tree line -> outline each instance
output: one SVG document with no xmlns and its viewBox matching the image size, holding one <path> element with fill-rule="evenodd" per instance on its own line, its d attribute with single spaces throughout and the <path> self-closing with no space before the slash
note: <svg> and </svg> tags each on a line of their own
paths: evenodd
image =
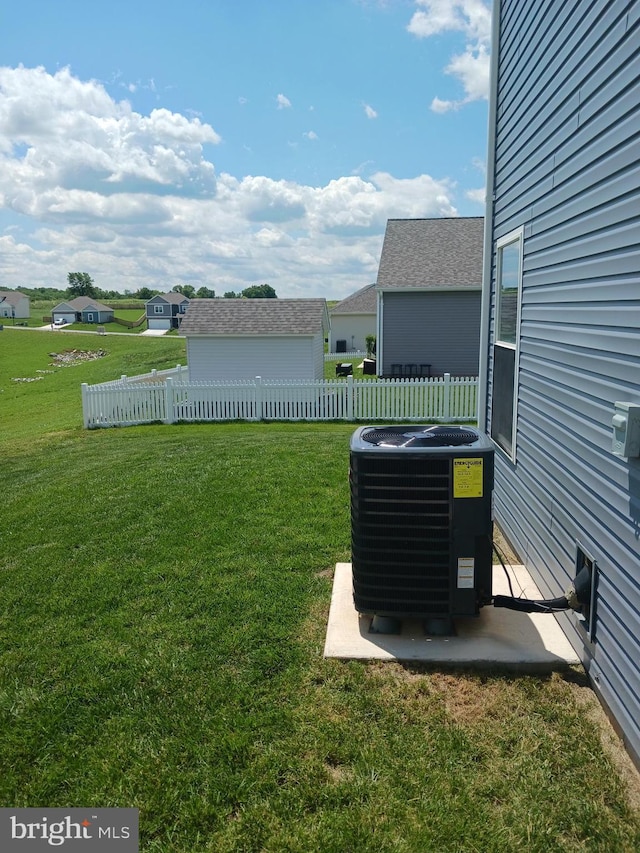
<svg viewBox="0 0 640 853">
<path fill-rule="evenodd" d="M 165 291 L 142 287 L 135 291 L 127 290 L 123 292 L 112 290 L 105 290 L 97 286 L 91 276 L 85 272 L 69 272 L 67 278 L 67 288 L 39 287 L 35 288 L 19 287 L 20 291 L 33 300 L 61 300 L 68 297 L 73 298 L 80 296 L 86 296 L 101 301 L 109 300 L 136 299 L 147 301 L 156 295 L 162 295 Z M 223 298 L 278 298 L 274 288 L 267 284 L 250 286 L 239 292 L 229 291 L 224 293 Z M 202 286 L 197 289 L 191 284 L 176 284 L 171 290 L 182 294 L 188 298 L 216 298 L 216 291 L 206 286 Z"/>
</svg>

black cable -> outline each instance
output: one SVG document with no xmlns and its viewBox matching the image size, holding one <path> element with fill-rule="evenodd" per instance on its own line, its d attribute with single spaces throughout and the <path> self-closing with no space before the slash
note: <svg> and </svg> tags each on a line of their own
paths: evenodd
<svg viewBox="0 0 640 853">
<path fill-rule="evenodd" d="M 505 561 L 496 544 L 492 542 L 493 549 L 497 556 L 505 574 L 511 595 L 513 597 L 515 597 L 510 576 L 506 567 Z"/>
<path fill-rule="evenodd" d="M 563 611 L 569 609 L 569 603 L 565 596 L 549 600 L 531 600 L 499 595 L 494 597 L 493 602 L 493 607 L 500 607 L 526 613 L 551 613 Z"/>
<path fill-rule="evenodd" d="M 570 609 L 570 605 L 566 596 L 548 600 L 531 600 L 520 597 L 515 598 L 510 576 L 507 570 L 503 556 L 494 541 L 493 548 L 505 573 L 511 595 L 509 596 L 500 595 L 494 596 L 492 602 L 494 607 L 500 607 L 520 612 L 535 613 L 549 613 L 558 612 Z"/>
</svg>

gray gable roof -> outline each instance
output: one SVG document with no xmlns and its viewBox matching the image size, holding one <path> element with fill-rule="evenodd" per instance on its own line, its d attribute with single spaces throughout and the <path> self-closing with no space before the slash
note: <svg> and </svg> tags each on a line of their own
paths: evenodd
<svg viewBox="0 0 640 853">
<path fill-rule="evenodd" d="M 347 297 L 336 305 L 331 310 L 331 315 L 356 314 L 376 314 L 377 310 L 377 297 L 375 287 L 375 283 L 366 286 Z"/>
<path fill-rule="evenodd" d="M 417 219 L 388 219 L 380 262 L 377 285 L 379 289 L 480 288 L 482 283 L 484 217 Z"/>
<path fill-rule="evenodd" d="M 93 298 L 85 296 L 80 296 L 71 300 L 58 304 L 51 311 L 59 311 L 68 309 L 69 307 L 73 310 L 77 311 L 90 310 L 92 309 L 101 312 L 113 312 L 114 309 L 101 303 Z"/>
<path fill-rule="evenodd" d="M 180 335 L 298 335 L 311 336 L 319 332 L 328 330 L 328 313 L 325 299 L 291 299 L 269 298 L 247 299 L 218 298 L 214 299 L 191 299 L 180 328 Z"/>
<path fill-rule="evenodd" d="M 18 291 L 0 291 L 0 302 L 4 302 L 15 307 L 19 304 L 22 299 L 27 299 L 26 295 L 25 295 Z"/>
<path fill-rule="evenodd" d="M 180 305 L 181 304 L 190 302 L 189 298 L 182 294 L 177 292 L 172 291 L 161 294 L 157 294 L 148 300 L 145 304 L 162 302 L 163 301 L 172 304 Z"/>
</svg>

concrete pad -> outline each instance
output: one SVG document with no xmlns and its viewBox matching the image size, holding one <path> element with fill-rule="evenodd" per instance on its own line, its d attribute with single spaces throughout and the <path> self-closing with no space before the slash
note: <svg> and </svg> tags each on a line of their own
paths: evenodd
<svg viewBox="0 0 640 853">
<path fill-rule="evenodd" d="M 401 635 L 370 633 L 371 617 L 358 614 L 353 603 L 351 563 L 338 563 L 336 567 L 324 652 L 326 658 L 415 661 L 435 664 L 537 671 L 550 671 L 581 663 L 579 659 L 553 614 L 528 614 L 490 606 L 483 607 L 478 617 L 464 617 L 455 619 L 455 636 L 426 636 L 420 620 L 403 620 Z M 535 599 L 543 598 L 524 566 L 510 566 L 514 595 Z M 502 566 L 493 566 L 493 594 L 510 594 Z"/>
<path fill-rule="evenodd" d="M 163 336 L 170 330 L 166 329 L 148 329 L 138 334 L 142 336 Z"/>
</svg>

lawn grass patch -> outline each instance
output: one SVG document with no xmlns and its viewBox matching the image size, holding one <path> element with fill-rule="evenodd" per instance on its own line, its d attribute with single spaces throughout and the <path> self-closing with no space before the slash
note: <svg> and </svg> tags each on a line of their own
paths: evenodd
<svg viewBox="0 0 640 853">
<path fill-rule="evenodd" d="M 31 437 L 20 438 L 17 412 L 32 404 L 28 396 L 9 396 L 11 439 L 4 441 L 3 506 L 0 524 L 0 806 L 104 806 L 140 808 L 141 850 L 177 853 L 343 852 L 442 853 L 465 851 L 635 851 L 640 845 L 640 822 L 628 803 L 623 782 L 601 746 L 597 728 L 574 700 L 575 689 L 588 691 L 581 669 L 544 677 L 451 671 L 390 663 L 346 662 L 322 658 L 334 563 L 349 559 L 348 424 L 199 424 L 84 431 L 75 423 L 76 399 L 64 392 L 51 429 L 24 424 Z M 146 356 L 165 340 L 135 341 L 123 337 L 107 357 L 70 370 L 79 396 L 79 369 L 106 378 L 150 369 Z M 49 409 L 43 379 L 33 391 Z M 127 345 L 140 366 L 125 370 Z"/>
<path fill-rule="evenodd" d="M 0 333 L 0 400 L 3 440 L 28 447 L 48 434 L 71 429 L 83 430 L 81 383 L 93 384 L 120 378 L 121 374 L 133 375 L 186 363 L 184 338 L 134 338 L 118 336 L 93 336 L 50 331 L 5 330 Z M 57 366 L 50 355 L 71 350 L 104 351 L 107 355 L 94 361 L 79 361 L 72 366 Z"/>
</svg>

